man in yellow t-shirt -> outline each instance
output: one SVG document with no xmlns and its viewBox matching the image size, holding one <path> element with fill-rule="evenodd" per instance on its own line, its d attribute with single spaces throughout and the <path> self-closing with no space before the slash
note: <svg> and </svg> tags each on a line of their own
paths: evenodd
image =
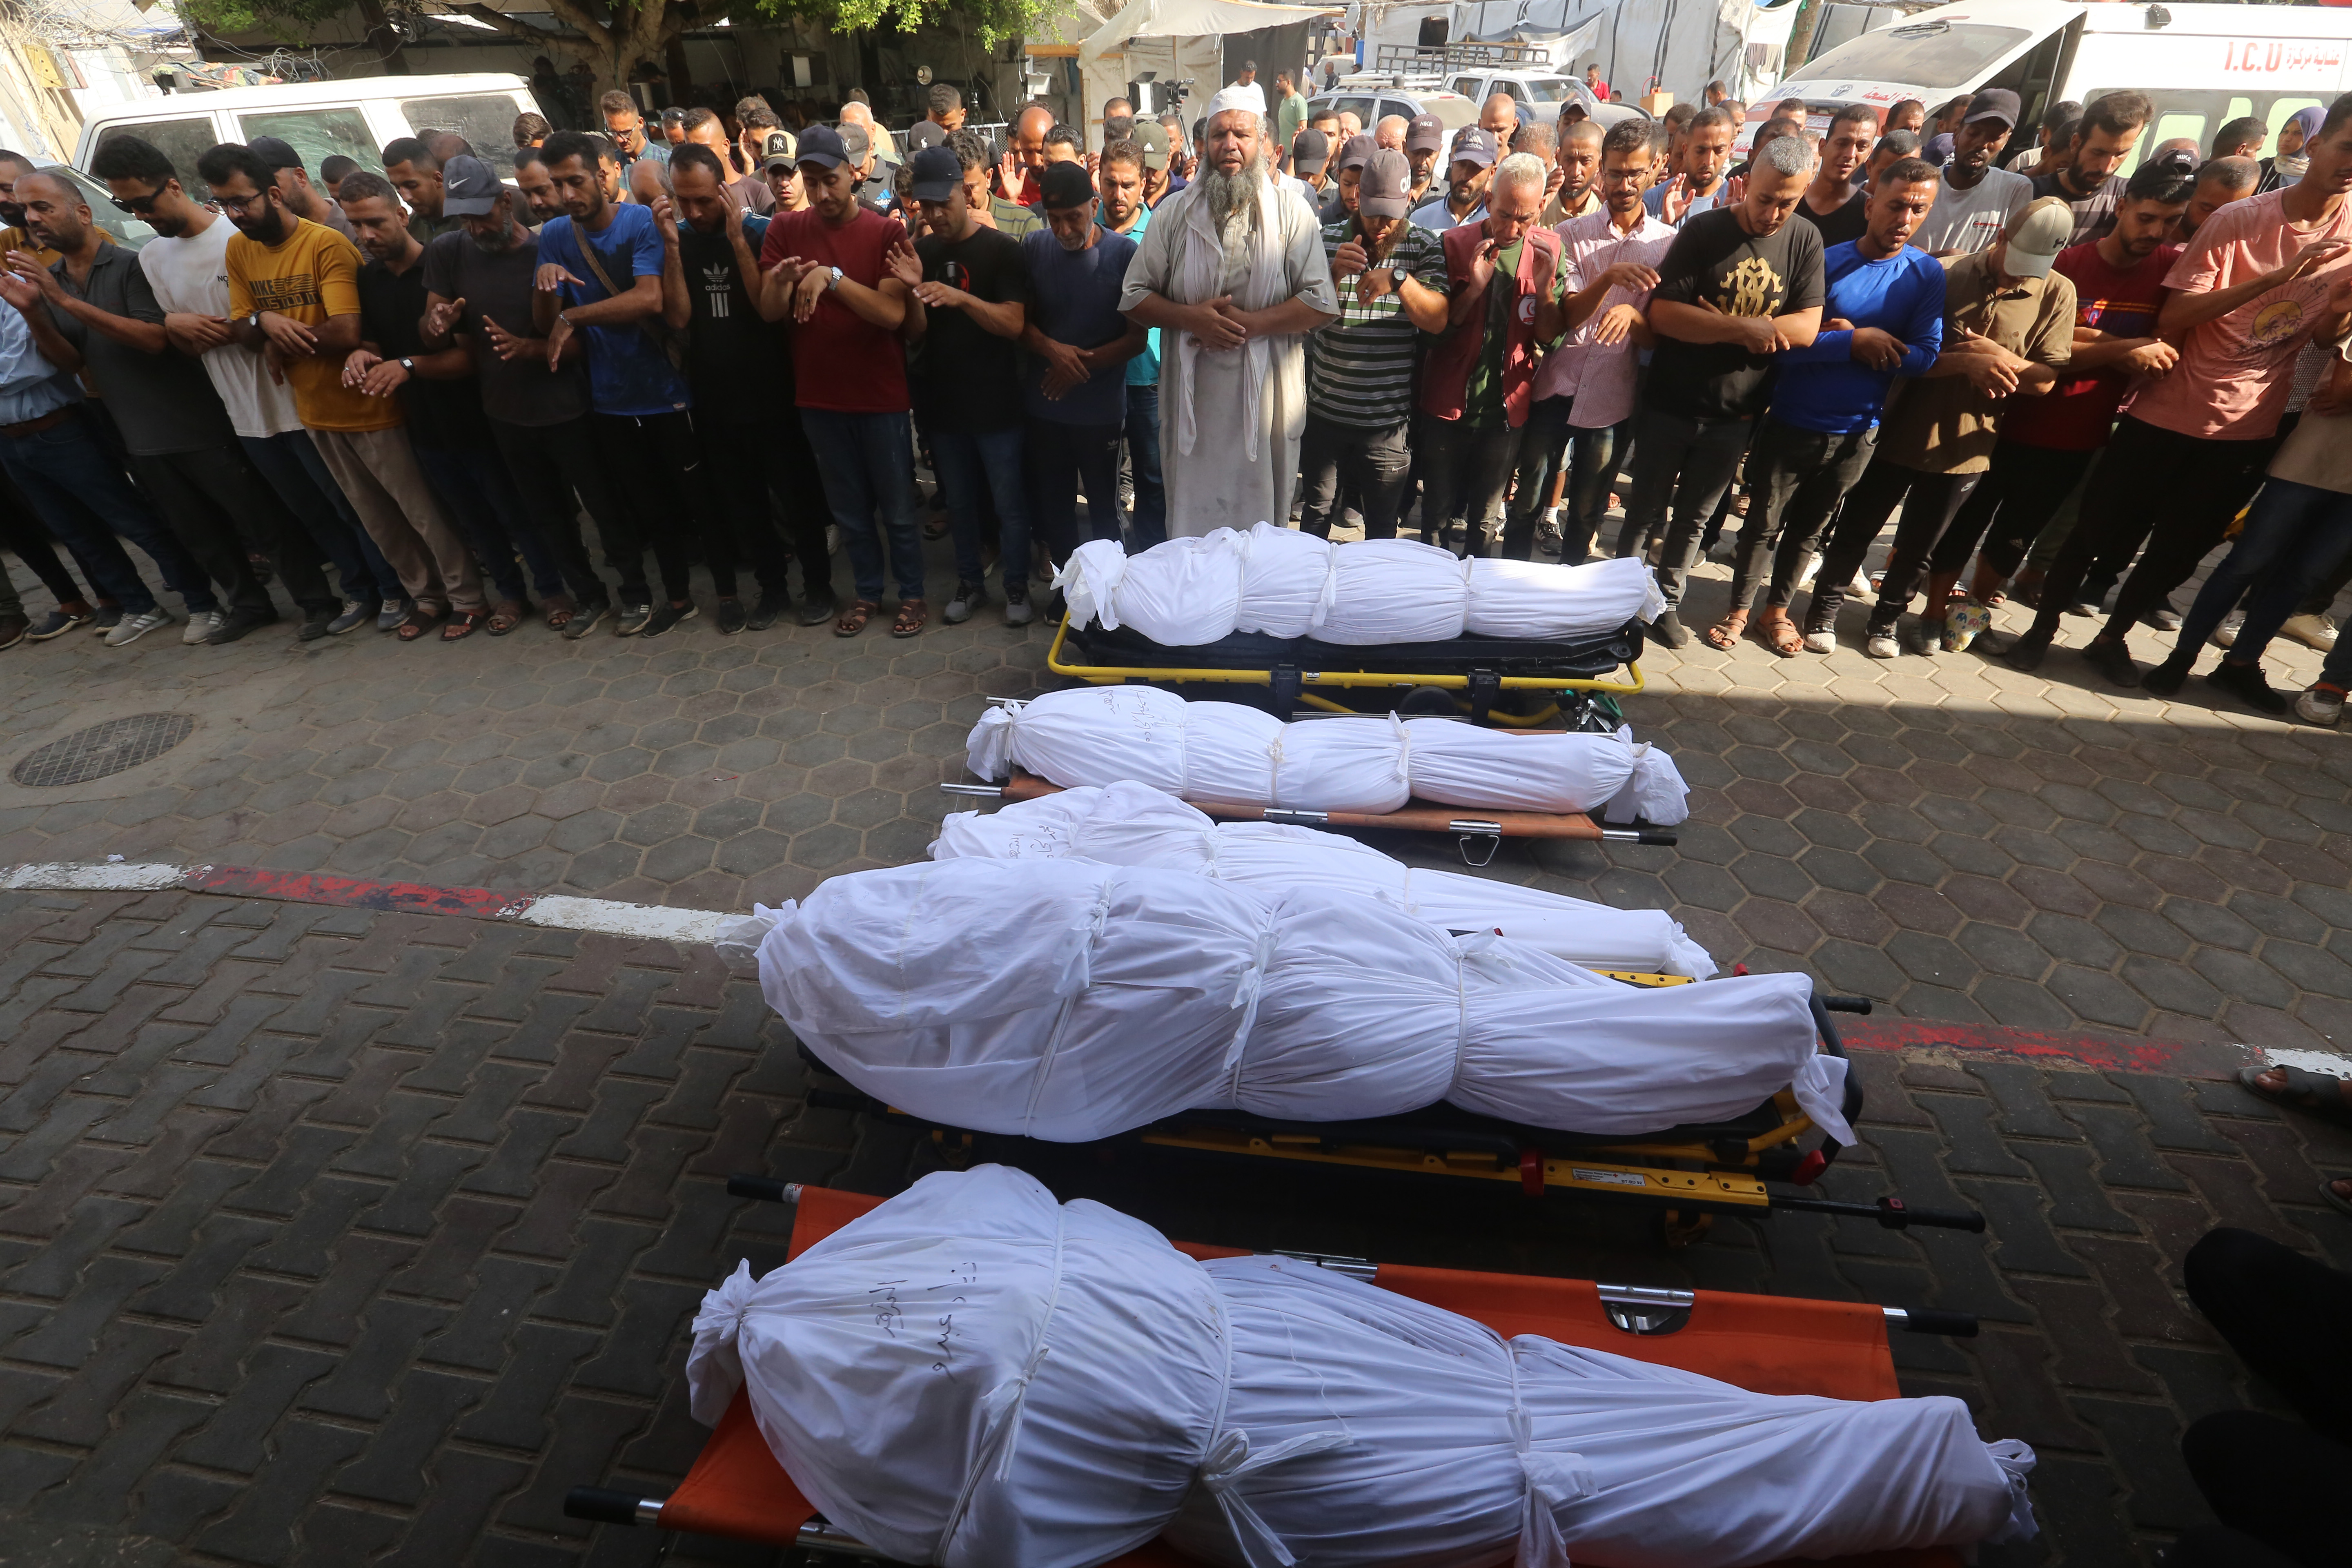
<svg viewBox="0 0 2352 1568">
<path fill-rule="evenodd" d="M 283 370 L 299 416 L 328 467 L 400 580 L 414 607 L 398 632 L 403 640 L 416 640 L 454 612 L 444 640 L 467 636 L 487 616 L 478 567 L 461 537 L 446 520 L 415 459 L 396 398 L 345 382 L 345 361 L 360 345 L 359 251 L 339 234 L 289 212 L 267 161 L 242 145 L 222 144 L 203 154 L 197 168 L 237 232 L 225 251 L 233 331 L 241 344 L 264 350 Z"/>
</svg>

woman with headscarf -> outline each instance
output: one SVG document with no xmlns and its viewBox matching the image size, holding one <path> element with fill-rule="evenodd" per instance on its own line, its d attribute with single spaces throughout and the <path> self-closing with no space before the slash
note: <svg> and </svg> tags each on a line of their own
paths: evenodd
<svg viewBox="0 0 2352 1568">
<path fill-rule="evenodd" d="M 2323 107 L 2315 106 L 2298 110 L 2278 132 L 2276 155 L 2261 161 L 2261 177 L 2254 193 L 2258 195 L 2298 183 L 2307 168 L 2308 158 L 2304 150 L 2308 140 L 2318 132 L 2326 113 Z"/>
</svg>

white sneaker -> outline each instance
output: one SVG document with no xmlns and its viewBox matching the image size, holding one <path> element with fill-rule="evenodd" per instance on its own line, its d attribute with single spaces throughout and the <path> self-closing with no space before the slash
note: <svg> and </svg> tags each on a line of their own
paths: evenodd
<svg viewBox="0 0 2352 1568">
<path fill-rule="evenodd" d="M 2326 688 L 2315 686 L 2300 694 L 2295 706 L 2297 717 L 2315 725 L 2334 726 L 2340 722 L 2346 700 L 2344 693 Z"/>
<path fill-rule="evenodd" d="M 1875 586 L 1864 573 L 1858 571 L 1847 588 L 1845 596 L 1851 600 L 1872 604 L 1875 603 Z"/>
<path fill-rule="evenodd" d="M 195 646 L 204 644 L 211 634 L 222 626 L 226 619 L 224 612 L 216 608 L 211 611 L 191 614 L 182 638 L 184 645 Z"/>
<path fill-rule="evenodd" d="M 1876 659 L 1892 660 L 1899 656 L 1901 650 L 1895 637 L 1890 632 L 1870 636 L 1865 644 L 1864 650 L 1867 656 Z"/>
<path fill-rule="evenodd" d="M 2337 628 L 2330 616 L 2324 613 L 2313 615 L 2298 615 L 2289 617 L 2280 627 L 2280 633 L 2323 653 L 2331 652 L 2336 645 Z"/>
<path fill-rule="evenodd" d="M 2246 617 L 2243 610 L 2233 610 L 2225 616 L 2208 639 L 2215 646 L 2225 649 L 2232 647 Z"/>
<path fill-rule="evenodd" d="M 1806 651 L 1817 654 L 1827 655 L 1834 652 L 1837 645 L 1833 630 L 1823 630 L 1805 633 L 1801 641 Z"/>
<path fill-rule="evenodd" d="M 1822 558 L 1819 552 L 1810 552 L 1796 583 L 1796 589 L 1801 590 L 1809 586 L 1812 582 L 1820 567 Z"/>
<path fill-rule="evenodd" d="M 116 647 L 127 646 L 150 631 L 173 624 L 175 618 L 167 609 L 160 606 L 136 616 L 126 615 L 122 620 L 106 634 L 103 639 L 105 646 Z"/>
</svg>

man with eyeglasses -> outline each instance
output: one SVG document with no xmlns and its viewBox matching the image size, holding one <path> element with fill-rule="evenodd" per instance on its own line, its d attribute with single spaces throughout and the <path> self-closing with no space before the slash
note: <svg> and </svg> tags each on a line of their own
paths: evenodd
<svg viewBox="0 0 2352 1568">
<path fill-rule="evenodd" d="M 101 143 L 91 160 L 91 173 L 109 186 L 116 207 L 151 226 L 158 236 L 136 252 L 173 349 L 202 364 L 247 457 L 320 555 L 335 568 L 341 602 L 325 628 L 331 636 L 349 632 L 389 611 L 394 626 L 403 613 L 400 579 L 364 530 L 303 426 L 291 389 L 255 348 L 237 343 L 231 331 L 226 252 L 236 227 L 186 195 L 170 158 L 151 143 L 132 136 L 112 136 Z"/>
</svg>

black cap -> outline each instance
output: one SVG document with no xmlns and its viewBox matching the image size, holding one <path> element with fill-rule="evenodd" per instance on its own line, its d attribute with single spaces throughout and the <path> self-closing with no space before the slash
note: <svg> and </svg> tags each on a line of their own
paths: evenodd
<svg viewBox="0 0 2352 1568">
<path fill-rule="evenodd" d="M 1080 205 L 1093 199 L 1096 194 L 1092 177 L 1082 163 L 1072 160 L 1046 164 L 1040 177 L 1044 204 L 1049 209 L 1067 209 Z"/>
<path fill-rule="evenodd" d="M 952 149 L 942 145 L 924 147 L 915 153 L 908 166 L 913 180 L 909 193 L 914 200 L 920 202 L 947 202 L 962 183 L 962 172 L 960 159 Z"/>
<path fill-rule="evenodd" d="M 943 142 L 947 133 L 936 123 L 927 118 L 918 121 L 902 137 L 903 143 L 909 153 Z"/>
<path fill-rule="evenodd" d="M 247 144 L 249 150 L 263 160 L 273 171 L 289 168 L 301 169 L 305 167 L 302 157 L 284 140 L 270 135 L 253 139 Z"/>
<path fill-rule="evenodd" d="M 1321 171 L 1328 162 L 1330 153 L 1328 138 L 1320 131 L 1307 127 L 1297 132 L 1292 144 L 1291 154 L 1294 174 L 1302 176 Z"/>
<path fill-rule="evenodd" d="M 1997 119 L 2012 127 L 2020 122 L 2021 108 L 2019 97 L 2015 92 L 2001 89 L 1987 89 L 1975 94 L 1969 102 L 1963 123 L 1969 123 L 1987 119 Z"/>
<path fill-rule="evenodd" d="M 816 163 L 824 167 L 839 167 L 851 162 L 840 134 L 831 127 L 814 124 L 800 134 L 798 142 L 798 161 Z"/>
</svg>

